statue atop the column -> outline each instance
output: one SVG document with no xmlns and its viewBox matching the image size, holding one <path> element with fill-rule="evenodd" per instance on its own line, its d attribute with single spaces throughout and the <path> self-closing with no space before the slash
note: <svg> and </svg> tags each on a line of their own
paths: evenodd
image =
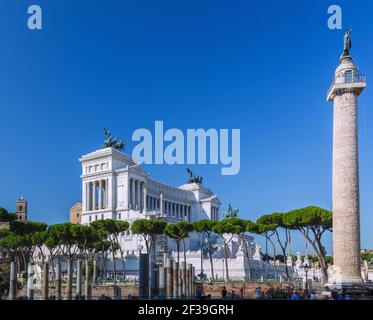
<svg viewBox="0 0 373 320">
<path fill-rule="evenodd" d="M 228 209 L 224 211 L 223 216 L 224 220 L 226 218 L 234 218 L 238 217 L 238 213 L 239 209 L 237 208 L 232 208 L 231 204 L 229 204 Z"/>
<path fill-rule="evenodd" d="M 193 171 L 188 168 L 186 169 L 187 171 L 189 176 L 187 184 L 188 183 L 195 183 L 199 185 L 202 184 L 203 180 L 203 177 L 201 176 L 197 176 L 193 174 Z"/>
<path fill-rule="evenodd" d="M 125 145 L 125 142 L 122 140 L 117 139 L 119 138 L 113 138 L 110 131 L 108 129 L 104 128 L 104 131 L 106 138 L 104 142 L 104 148 L 114 148 L 119 151 L 123 149 Z"/>
<path fill-rule="evenodd" d="M 351 31 L 350 29 L 346 29 L 344 37 L 344 48 L 343 53 L 341 58 L 349 56 L 349 51 L 351 50 L 352 46 L 352 44 L 350 36 Z"/>
</svg>

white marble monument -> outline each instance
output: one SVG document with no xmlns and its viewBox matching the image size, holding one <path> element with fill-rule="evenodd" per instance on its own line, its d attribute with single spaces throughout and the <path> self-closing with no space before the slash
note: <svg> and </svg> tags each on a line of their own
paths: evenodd
<svg viewBox="0 0 373 320">
<path fill-rule="evenodd" d="M 339 285 L 350 285 L 361 282 L 360 245 L 359 192 L 359 171 L 358 148 L 358 97 L 366 86 L 365 77 L 361 75 L 349 54 L 351 46 L 348 29 L 345 36 L 345 48 L 339 64 L 335 72 L 333 81 L 327 95 L 327 100 L 334 103 L 333 138 L 333 178 L 332 182 L 333 238 L 333 252 L 334 266 L 339 274 Z"/>
</svg>

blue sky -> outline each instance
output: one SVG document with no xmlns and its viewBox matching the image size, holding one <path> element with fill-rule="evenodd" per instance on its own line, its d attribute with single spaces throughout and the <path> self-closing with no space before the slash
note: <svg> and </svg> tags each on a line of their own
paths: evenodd
<svg viewBox="0 0 373 320">
<path fill-rule="evenodd" d="M 127 141 L 126 152 L 132 151 L 131 134 L 137 128 L 153 129 L 155 120 L 163 120 L 166 128 L 241 128 L 241 172 L 235 176 L 221 176 L 219 166 L 194 166 L 194 170 L 205 178 L 205 185 L 213 189 L 227 206 L 228 202 L 240 209 L 240 216 L 254 220 L 262 214 L 288 210 L 312 204 L 331 209 L 332 105 L 326 102 L 326 93 L 342 50 L 343 30 L 328 30 L 328 1 L 183 1 L 138 1 L 2 0 L 0 6 L 0 114 L 1 118 L 0 159 L 0 205 L 14 211 L 16 199 L 22 191 L 29 202 L 30 218 L 54 223 L 67 220 L 70 206 L 81 199 L 80 168 L 78 157 L 100 147 L 104 139 L 103 128 L 108 127 L 113 133 Z M 371 232 L 373 203 L 372 199 L 373 113 L 370 102 L 373 95 L 369 85 L 369 75 L 373 75 L 371 59 L 373 52 L 372 2 L 367 0 L 356 5 L 353 1 L 338 1 L 343 11 L 343 28 L 352 27 L 352 56 L 362 72 L 368 75 L 368 86 L 360 99 L 360 151 L 362 247 L 373 247 L 373 236 Z M 154 178 L 178 186 L 186 181 L 185 166 L 147 165 L 146 169 Z M 43 31 L 30 31 L 27 27 L 27 6 L 38 3 L 43 8 Z M 293 241 L 293 249 L 304 251 L 304 241 L 299 238 Z M 330 235 L 327 240 L 329 253 L 331 241 Z"/>
</svg>

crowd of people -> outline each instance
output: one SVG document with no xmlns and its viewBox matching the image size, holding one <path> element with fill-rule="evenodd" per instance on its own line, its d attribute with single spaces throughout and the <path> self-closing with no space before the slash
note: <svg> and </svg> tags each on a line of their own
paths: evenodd
<svg viewBox="0 0 373 320">
<path fill-rule="evenodd" d="M 274 287 L 276 286 L 271 286 L 264 290 L 260 287 L 256 287 L 254 297 L 258 300 L 270 299 L 293 300 L 319 300 L 323 299 L 330 300 L 349 300 L 350 296 L 346 294 L 345 290 L 334 290 L 327 292 L 330 294 L 319 294 L 314 290 L 297 290 L 292 285 L 285 285 Z M 220 299 L 226 299 L 230 300 L 239 299 L 244 299 L 244 291 L 242 287 L 239 294 L 234 290 L 228 292 L 225 286 L 224 286 L 220 294 Z M 202 289 L 197 289 L 197 298 L 201 300 L 209 300 L 219 298 L 210 294 L 206 294 Z"/>
</svg>

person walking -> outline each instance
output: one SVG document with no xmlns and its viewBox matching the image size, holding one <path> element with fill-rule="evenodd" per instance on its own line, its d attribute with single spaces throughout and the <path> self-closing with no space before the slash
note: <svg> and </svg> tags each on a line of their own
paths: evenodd
<svg viewBox="0 0 373 320">
<path fill-rule="evenodd" d="M 255 290 L 255 298 L 257 299 L 261 299 L 263 298 L 263 294 L 261 290 L 261 287 L 257 287 Z"/>
<path fill-rule="evenodd" d="M 293 292 L 290 298 L 290 300 L 299 300 L 299 296 L 295 290 L 293 290 Z"/>
<path fill-rule="evenodd" d="M 310 298 L 308 299 L 313 300 L 317 300 L 317 296 L 315 291 L 312 291 L 310 295 Z"/>
<path fill-rule="evenodd" d="M 226 299 L 228 291 L 227 293 L 227 291 L 225 286 L 224 286 L 221 292 L 221 295 L 222 299 Z"/>
</svg>

